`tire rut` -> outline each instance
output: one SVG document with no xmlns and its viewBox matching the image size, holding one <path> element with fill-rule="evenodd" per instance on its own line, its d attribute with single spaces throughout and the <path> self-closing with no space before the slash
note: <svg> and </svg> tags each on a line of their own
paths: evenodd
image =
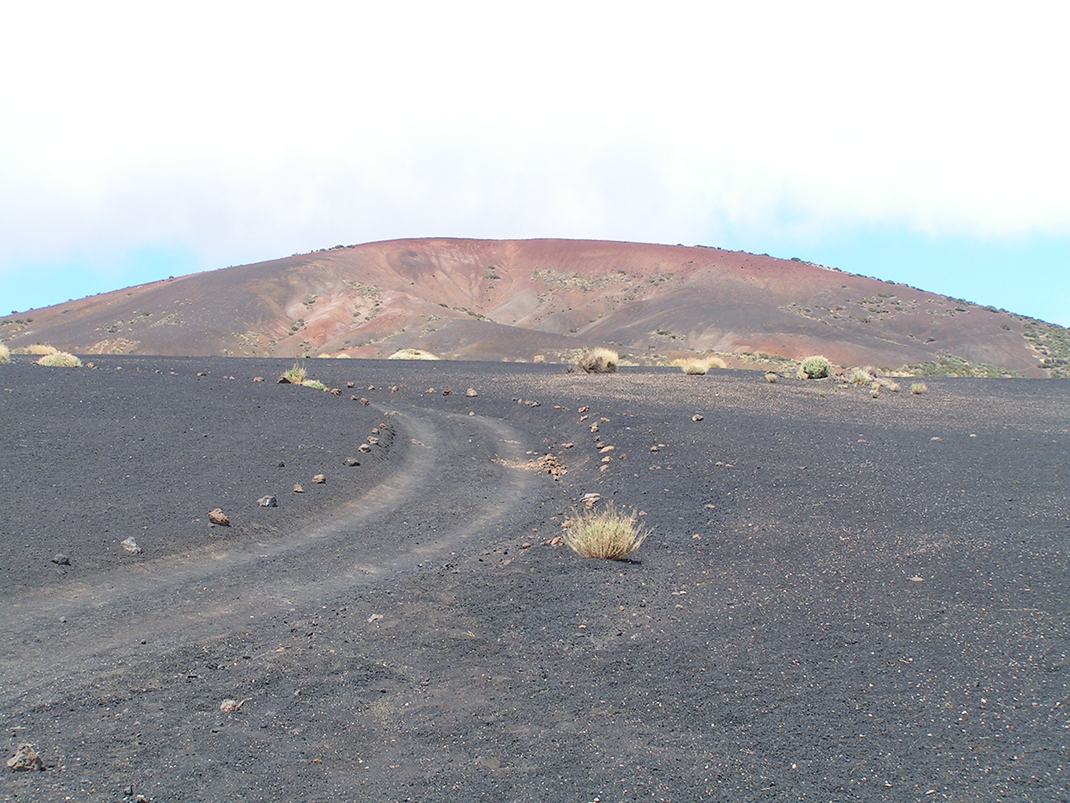
<svg viewBox="0 0 1070 803">
<path fill-rule="evenodd" d="M 484 535 L 524 498 L 535 478 L 491 463 L 494 457 L 516 458 L 523 454 L 523 436 L 504 422 L 486 418 L 412 409 L 390 414 L 410 443 L 403 464 L 382 482 L 317 524 L 263 544 L 162 558 L 108 572 L 61 589 L 39 590 L 13 597 L 0 615 L 0 673 L 4 678 L 0 704 L 9 710 L 44 704 L 91 682 L 103 672 L 114 672 L 181 647 L 252 626 L 314 600 L 324 599 L 344 589 L 385 582 L 480 535 Z"/>
</svg>

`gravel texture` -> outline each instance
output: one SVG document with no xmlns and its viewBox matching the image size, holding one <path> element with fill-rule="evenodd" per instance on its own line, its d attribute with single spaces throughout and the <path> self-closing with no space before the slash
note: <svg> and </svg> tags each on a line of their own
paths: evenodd
<svg viewBox="0 0 1070 803">
<path fill-rule="evenodd" d="M 0 799 L 115 801 L 142 794 L 147 800 L 592 801 L 747 801 L 1068 800 L 1070 453 L 1070 386 L 1059 380 L 927 380 L 928 394 L 879 392 L 736 370 L 687 377 L 678 371 L 625 369 L 613 375 L 566 374 L 560 366 L 308 360 L 308 374 L 342 395 L 273 383 L 290 362 L 272 360 L 82 357 L 96 368 L 46 369 L 21 360 L 0 368 L 0 579 L 0 721 L 11 757 L 20 744 L 35 744 L 46 770 L 0 774 Z M 630 562 L 584 560 L 552 541 L 589 492 L 633 511 L 652 533 Z M 219 507 L 231 526 L 211 527 L 207 514 Z"/>
</svg>

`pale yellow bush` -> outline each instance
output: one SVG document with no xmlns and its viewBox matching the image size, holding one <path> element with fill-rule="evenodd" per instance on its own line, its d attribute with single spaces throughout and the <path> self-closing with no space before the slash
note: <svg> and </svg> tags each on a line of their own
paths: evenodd
<svg viewBox="0 0 1070 803">
<path fill-rule="evenodd" d="M 599 347 L 581 354 L 576 361 L 576 366 L 587 373 L 614 373 L 619 363 L 619 353 L 606 348 Z"/>
<path fill-rule="evenodd" d="M 411 348 L 407 348 L 396 351 L 387 358 L 393 360 L 439 360 L 440 358 L 432 353 L 423 350 Z"/>
<path fill-rule="evenodd" d="M 82 363 L 79 358 L 69 353 L 57 351 L 40 357 L 37 361 L 38 365 L 49 367 L 82 367 Z"/>
<path fill-rule="evenodd" d="M 637 519 L 625 512 L 616 510 L 611 503 L 599 511 L 590 510 L 583 513 L 573 512 L 572 518 L 567 524 L 564 537 L 565 543 L 575 552 L 584 557 L 618 560 L 624 559 L 639 549 L 649 532 L 638 525 Z"/>
<path fill-rule="evenodd" d="M 726 364 L 721 358 L 714 356 L 702 358 L 682 358 L 673 361 L 673 365 L 681 368 L 684 373 L 690 375 L 704 375 L 712 368 L 725 368 Z"/>
</svg>

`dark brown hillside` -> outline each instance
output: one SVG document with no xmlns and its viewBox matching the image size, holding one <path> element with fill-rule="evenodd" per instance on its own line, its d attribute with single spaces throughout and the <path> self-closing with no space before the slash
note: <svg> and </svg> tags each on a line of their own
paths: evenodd
<svg viewBox="0 0 1070 803">
<path fill-rule="evenodd" d="M 793 359 L 820 352 L 842 365 L 868 364 L 893 369 L 929 362 L 935 370 L 1044 376 L 1066 372 L 1067 331 L 1010 313 L 803 262 L 710 248 L 570 240 L 486 241 L 447 239 L 418 239 L 364 244 L 170 279 L 0 319 L 0 336 L 13 350 L 41 342 L 82 354 L 386 357 L 401 348 L 421 348 L 448 359 L 565 360 L 570 349 L 609 344 L 636 362 L 656 361 L 695 352 L 716 352 L 731 361 L 748 362 L 758 353 Z"/>
</svg>

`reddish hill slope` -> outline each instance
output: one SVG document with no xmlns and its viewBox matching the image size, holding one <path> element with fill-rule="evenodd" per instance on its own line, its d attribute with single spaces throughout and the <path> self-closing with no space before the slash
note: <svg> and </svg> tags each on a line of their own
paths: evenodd
<svg viewBox="0 0 1070 803">
<path fill-rule="evenodd" d="M 382 358 L 401 348 L 422 348 L 451 359 L 530 359 L 541 353 L 550 362 L 571 349 L 606 343 L 638 360 L 710 351 L 747 359 L 758 352 L 795 359 L 818 352 L 843 365 L 869 364 L 892 368 L 953 357 L 1035 377 L 1049 374 L 1037 366 L 1045 359 L 1057 369 L 1066 330 L 1005 312 L 807 263 L 710 248 L 567 240 L 496 241 L 417 239 L 365 244 L 175 278 L 0 319 L 0 337 L 14 349 L 42 341 L 78 353 L 260 356 L 343 355 Z"/>
</svg>

